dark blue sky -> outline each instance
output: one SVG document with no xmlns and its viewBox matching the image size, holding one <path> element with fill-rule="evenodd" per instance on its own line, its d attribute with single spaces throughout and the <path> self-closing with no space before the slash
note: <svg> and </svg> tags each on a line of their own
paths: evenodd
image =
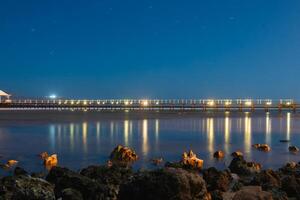
<svg viewBox="0 0 300 200">
<path fill-rule="evenodd" d="M 54 93 L 66 97 L 89 98 L 166 98 L 241 97 L 300 98 L 299 86 L 300 82 L 300 0 L 187 0 L 152 0 L 41 0 L 0 0 L 0 88 L 19 96 L 44 96 Z"/>
</svg>

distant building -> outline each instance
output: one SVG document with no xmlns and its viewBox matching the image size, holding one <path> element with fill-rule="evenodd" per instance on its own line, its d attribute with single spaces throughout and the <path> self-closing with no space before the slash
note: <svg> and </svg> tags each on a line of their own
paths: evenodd
<svg viewBox="0 0 300 200">
<path fill-rule="evenodd" d="M 7 92 L 5 92 L 1 90 L 0 91 L 0 103 L 5 102 L 10 102 L 10 96 L 12 95 L 5 93 Z"/>
</svg>

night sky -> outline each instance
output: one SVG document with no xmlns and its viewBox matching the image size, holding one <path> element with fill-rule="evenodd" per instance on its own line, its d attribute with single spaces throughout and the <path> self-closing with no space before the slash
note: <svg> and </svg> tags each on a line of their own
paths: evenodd
<svg viewBox="0 0 300 200">
<path fill-rule="evenodd" d="M 63 97 L 86 98 L 232 98 L 238 97 L 265 98 L 300 98 L 300 19 L 300 0 L 294 0 L 165 0 L 49 0 L 0 0 L 0 88 L 16 96 L 41 97 L 53 94 Z"/>
</svg>

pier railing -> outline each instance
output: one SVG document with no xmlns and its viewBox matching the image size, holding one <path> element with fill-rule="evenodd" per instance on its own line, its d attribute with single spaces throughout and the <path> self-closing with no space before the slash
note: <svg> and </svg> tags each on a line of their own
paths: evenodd
<svg viewBox="0 0 300 200">
<path fill-rule="evenodd" d="M 200 111 L 213 110 L 223 110 L 228 111 L 235 110 L 239 111 L 248 110 L 254 111 L 255 110 L 263 110 L 267 111 L 272 110 L 276 110 L 280 111 L 285 110 L 291 110 L 296 111 L 300 105 L 294 99 L 280 99 L 276 100 L 268 99 L 107 99 L 92 100 L 60 99 L 14 99 L 0 103 L 0 109 L 19 110 L 51 110 L 55 109 L 70 110 L 196 110 Z"/>
</svg>

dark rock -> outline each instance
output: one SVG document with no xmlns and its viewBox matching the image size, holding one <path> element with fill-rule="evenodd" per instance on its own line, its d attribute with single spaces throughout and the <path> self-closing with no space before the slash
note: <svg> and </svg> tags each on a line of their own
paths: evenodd
<svg viewBox="0 0 300 200">
<path fill-rule="evenodd" d="M 32 174 L 31 172 L 31 176 L 36 178 L 40 178 L 44 179 L 46 176 L 46 174 L 42 172 L 36 173 L 37 172 L 33 172 Z"/>
<path fill-rule="evenodd" d="M 213 156 L 214 158 L 221 159 L 225 157 L 225 153 L 222 151 L 216 151 Z"/>
<path fill-rule="evenodd" d="M 281 186 L 280 178 L 279 174 L 274 171 L 270 169 L 266 170 L 264 170 L 254 176 L 252 183 L 252 185 L 257 185 L 262 186 L 263 190 L 269 190 L 275 188 L 280 188 Z"/>
<path fill-rule="evenodd" d="M 61 197 L 62 195 L 63 190 L 67 188 L 71 188 L 80 192 L 83 198 L 86 199 L 98 199 L 105 198 L 107 194 L 107 189 L 106 187 L 99 184 L 98 182 L 87 177 L 72 171 L 66 168 L 56 167 L 52 167 L 49 173 L 46 178 L 46 180 L 55 185 L 54 191 L 57 198 Z"/>
<path fill-rule="evenodd" d="M 80 192 L 71 188 L 67 188 L 63 190 L 62 193 L 62 200 L 83 200 L 83 198 Z"/>
<path fill-rule="evenodd" d="M 118 145 L 112 152 L 110 156 L 111 161 L 115 164 L 120 165 L 124 165 L 126 166 L 131 164 L 137 160 L 138 158 L 138 157 L 134 150 L 128 147 L 123 147 L 125 146 Z"/>
<path fill-rule="evenodd" d="M 207 192 L 205 181 L 203 179 L 198 173 L 194 172 L 189 172 L 182 169 L 168 168 L 153 171 L 137 172 L 131 180 L 131 181 L 121 185 L 120 189 L 119 198 L 121 200 L 125 200 L 129 199 L 134 200 L 151 200 L 155 199 L 160 200 L 166 199 L 189 200 L 193 199 L 194 200 L 207 200 L 211 199 L 210 195 Z"/>
<path fill-rule="evenodd" d="M 291 141 L 289 140 L 284 139 L 279 141 L 282 143 L 287 143 Z"/>
<path fill-rule="evenodd" d="M 290 197 L 297 197 L 295 198 L 300 199 L 300 179 L 295 178 L 295 176 L 285 176 L 281 181 L 282 186 L 282 190 L 285 191 L 289 198 Z"/>
<path fill-rule="evenodd" d="M 14 175 L 17 176 L 24 175 L 28 175 L 27 170 L 26 172 L 23 168 L 19 167 L 16 167 L 14 170 Z"/>
<path fill-rule="evenodd" d="M 133 175 L 132 169 L 130 168 L 121 167 L 117 165 L 113 165 L 112 167 L 104 166 L 90 166 L 82 170 L 81 170 L 80 174 L 94 180 L 98 182 L 99 184 L 104 185 L 107 187 L 107 192 L 110 198 L 115 199 L 116 199 L 119 192 L 119 185 L 126 182 L 129 178 L 129 177 Z"/>
<path fill-rule="evenodd" d="M 295 146 L 289 146 L 289 148 L 288 148 L 291 153 L 295 153 L 299 152 L 299 148 Z"/>
<path fill-rule="evenodd" d="M 296 177 L 296 178 L 300 178 L 300 166 L 299 162 L 298 164 L 294 162 L 290 162 L 288 163 L 283 167 L 279 169 L 279 172 L 283 174 L 284 175 L 292 175 Z"/>
<path fill-rule="evenodd" d="M 9 176 L 11 177 L 5 177 L 1 179 L 0 184 L 1 185 L 0 190 L 0 199 L 11 200 L 20 200 L 24 199 L 35 200 L 54 200 L 55 198 L 54 189 L 52 185 L 46 181 L 42 179 L 37 178 L 33 178 L 29 176 L 19 176 L 15 177 Z"/>
<path fill-rule="evenodd" d="M 219 190 L 215 190 L 210 192 L 211 196 L 211 199 L 214 200 L 223 200 L 223 192 Z"/>
<path fill-rule="evenodd" d="M 264 191 L 262 191 L 262 188 L 258 186 L 246 186 L 244 187 L 234 195 L 233 200 L 272 200 L 272 194 L 268 192 Z"/>
<path fill-rule="evenodd" d="M 203 177 L 207 184 L 207 187 L 209 191 L 218 190 L 225 192 L 229 189 L 232 178 L 230 172 L 226 170 L 224 171 L 219 171 L 215 168 L 211 167 L 213 168 L 208 168 L 208 169 L 203 171 Z"/>
<path fill-rule="evenodd" d="M 248 162 L 243 159 L 245 158 L 239 157 L 235 158 L 234 157 L 229 166 L 229 170 L 230 169 L 232 173 L 235 173 L 239 175 L 245 176 L 250 175 L 255 173 L 259 173 L 261 169 L 261 165 L 258 163 L 252 162 Z"/>
</svg>

